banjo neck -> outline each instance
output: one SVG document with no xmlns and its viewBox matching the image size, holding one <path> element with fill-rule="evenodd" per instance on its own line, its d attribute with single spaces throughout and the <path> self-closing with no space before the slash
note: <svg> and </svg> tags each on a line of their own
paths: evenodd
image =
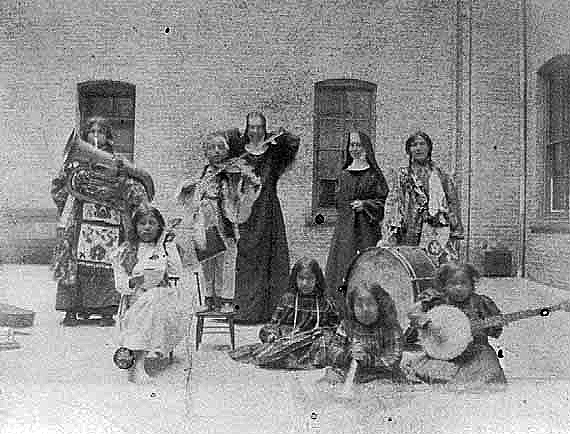
<svg viewBox="0 0 570 434">
<path fill-rule="evenodd" d="M 568 300 L 554 305 L 540 308 L 528 309 L 505 314 L 498 315 L 484 319 L 472 320 L 471 323 L 472 331 L 476 331 L 492 327 L 501 326 L 524 319 L 539 316 L 547 317 L 552 312 L 559 310 L 568 310 Z"/>
<path fill-rule="evenodd" d="M 430 320 L 425 327 L 419 329 L 421 342 L 426 354 L 435 359 L 444 360 L 451 360 L 463 353 L 473 339 L 474 333 L 483 329 L 496 326 L 502 326 L 519 320 L 536 316 L 547 316 L 552 312 L 558 310 L 570 311 L 570 300 L 558 304 L 546 307 L 531 309 L 505 314 L 493 316 L 488 318 L 471 320 L 462 310 L 454 306 L 444 305 L 434 307 L 428 313 Z"/>
</svg>

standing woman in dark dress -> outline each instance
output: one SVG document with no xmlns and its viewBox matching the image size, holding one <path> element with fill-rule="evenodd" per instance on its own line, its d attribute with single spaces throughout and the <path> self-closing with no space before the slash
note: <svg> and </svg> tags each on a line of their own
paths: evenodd
<svg viewBox="0 0 570 434">
<path fill-rule="evenodd" d="M 294 160 L 298 150 L 300 139 L 280 129 L 282 134 L 270 143 L 263 143 L 272 135 L 267 133 L 265 116 L 259 112 L 252 112 L 246 116 L 246 127 L 242 142 L 244 159 L 261 179 L 262 186 L 258 197 L 253 204 L 249 218 L 239 226 L 239 236 L 236 266 L 236 279 L 235 302 L 237 313 L 236 320 L 243 323 L 259 323 L 268 322 L 277 304 L 288 287 L 289 265 L 289 253 L 283 216 L 277 193 L 277 181 Z"/>
<path fill-rule="evenodd" d="M 338 213 L 337 223 L 331 244 L 326 267 L 326 278 L 329 291 L 336 301 L 337 306 L 343 306 L 342 296 L 337 290 L 342 285 L 346 271 L 352 259 L 359 251 L 374 246 L 381 238 L 381 225 L 384 215 L 384 204 L 389 191 L 385 178 L 375 159 L 373 148 L 369 137 L 361 132 L 350 132 L 346 149 L 346 159 L 342 167 L 342 171 L 338 179 L 336 197 L 336 205 Z"/>
</svg>

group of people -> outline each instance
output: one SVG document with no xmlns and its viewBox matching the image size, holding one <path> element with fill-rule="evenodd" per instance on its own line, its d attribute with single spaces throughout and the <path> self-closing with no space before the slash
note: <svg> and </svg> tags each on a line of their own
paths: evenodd
<svg viewBox="0 0 570 434">
<path fill-rule="evenodd" d="M 234 360 L 272 369 L 309 369 L 326 368 L 324 379 L 333 383 L 346 382 L 350 364 L 356 360 L 357 368 L 353 382 L 365 382 L 380 379 L 401 383 L 456 384 L 474 383 L 485 384 L 507 382 L 498 357 L 488 340 L 489 336 L 499 338 L 503 328 L 497 326 L 479 330 L 461 354 L 448 360 L 420 353 L 420 357 L 412 358 L 403 364 L 402 358 L 405 347 L 404 335 L 392 297 L 378 284 L 367 288 L 354 286 L 345 295 L 343 306 L 337 308 L 331 297 L 325 295 L 323 274 L 316 260 L 302 257 L 293 267 L 288 290 L 275 310 L 271 321 L 259 330 L 260 343 L 245 345 L 229 353 Z M 470 319 L 484 319 L 501 313 L 493 301 L 475 290 L 479 275 L 473 265 L 451 262 L 440 266 L 436 278 L 437 286 L 423 292 L 408 313 L 411 327 L 422 329 L 429 321 L 428 312 L 436 306 L 447 305 L 459 309 Z"/>
<path fill-rule="evenodd" d="M 451 177 L 431 161 L 433 144 L 427 134 L 419 132 L 411 136 L 404 146 L 410 163 L 399 171 L 391 190 L 378 164 L 370 138 L 364 132 L 352 131 L 347 135 L 346 158 L 337 182 L 336 202 L 338 218 L 324 274 L 316 260 L 302 257 L 289 272 L 289 254 L 284 221 L 277 191 L 278 178 L 293 164 L 300 144 L 299 138 L 284 130 L 269 134 L 266 119 L 260 111 L 247 114 L 245 132 L 234 129 L 207 134 L 203 144 L 207 161 L 197 182 L 183 182 L 177 200 L 186 206 L 192 229 L 191 245 L 178 246 L 171 226 L 151 204 L 153 192 L 144 177 L 132 176 L 121 159 L 114 157 L 106 174 L 83 174 L 84 182 L 93 182 L 92 196 L 79 196 L 72 187 L 83 178 L 76 176 L 77 162 L 67 160 L 51 187 L 59 213 L 58 231 L 60 242 L 54 262 L 57 281 L 56 310 L 66 311 L 63 326 L 73 326 L 95 314 L 101 326 L 115 325 L 113 317 L 120 309 L 121 345 L 132 351 L 135 359 L 128 376 L 135 382 L 148 382 L 143 359 L 168 354 L 182 338 L 189 315 L 188 292 L 183 267 L 200 267 L 205 297 L 201 310 L 216 310 L 235 314 L 237 322 L 261 324 L 260 343 L 239 348 L 230 354 L 234 359 L 273 368 L 304 369 L 330 366 L 329 375 L 342 378 L 351 362 L 358 361 L 357 382 L 380 377 L 433 382 L 446 382 L 476 376 L 493 381 L 505 381 L 499 364 L 486 336 L 498 336 L 500 329 L 485 330 L 459 358 L 448 362 L 420 359 L 403 369 L 400 365 L 405 342 L 392 297 L 379 285 L 369 288 L 353 288 L 343 295 L 339 290 L 352 259 L 368 247 L 403 244 L 422 247 L 440 260 L 438 278 L 439 287 L 421 294 L 417 309 L 410 313 L 411 326 L 421 328 L 427 321 L 423 313 L 430 307 L 443 303 L 455 305 L 472 318 L 499 313 L 491 299 L 475 294 L 476 271 L 468 265 L 457 265 L 459 241 L 463 236 L 458 198 Z M 92 118 L 84 126 L 80 139 L 112 155 L 113 130 L 104 118 Z M 97 183 L 112 178 L 120 200 L 107 202 L 98 196 Z"/>
<path fill-rule="evenodd" d="M 135 354 L 135 362 L 130 372 L 132 381 L 143 382 L 148 379 L 144 367 L 144 358 L 153 355 L 164 356 L 172 350 L 182 336 L 183 314 L 188 315 L 188 282 L 183 281 L 182 266 L 200 267 L 206 297 L 204 309 L 236 310 L 236 320 L 245 323 L 257 323 L 269 320 L 288 278 L 289 254 L 282 211 L 277 196 L 277 181 L 293 161 L 299 148 L 299 139 L 286 131 L 270 134 L 266 131 L 266 119 L 261 112 L 247 114 L 245 132 L 230 130 L 209 134 L 204 143 L 205 155 L 208 161 L 198 181 L 190 185 L 185 183 L 179 195 L 180 201 L 189 204 L 193 234 L 191 245 L 177 246 L 172 230 L 159 211 L 151 205 L 154 188 L 145 176 L 132 176 L 138 173 L 126 162 L 113 154 L 113 133 L 110 123 L 102 117 L 89 118 L 68 150 L 62 170 L 52 182 L 52 196 L 58 208 L 58 245 L 54 258 L 54 274 L 57 281 L 56 310 L 65 312 L 62 326 L 74 326 L 93 318 L 102 326 L 113 326 L 116 322 L 113 316 L 120 310 L 121 344 Z M 84 155 L 74 149 L 89 153 Z"/>
</svg>

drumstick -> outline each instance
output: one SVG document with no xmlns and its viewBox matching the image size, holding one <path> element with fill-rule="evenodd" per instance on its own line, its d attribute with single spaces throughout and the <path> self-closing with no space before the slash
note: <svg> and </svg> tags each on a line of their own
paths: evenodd
<svg viewBox="0 0 570 434">
<path fill-rule="evenodd" d="M 352 396 L 352 390 L 354 382 L 355 376 L 358 366 L 358 362 L 356 359 L 352 359 L 350 365 L 345 381 L 341 395 L 343 397 L 348 397 Z"/>
</svg>

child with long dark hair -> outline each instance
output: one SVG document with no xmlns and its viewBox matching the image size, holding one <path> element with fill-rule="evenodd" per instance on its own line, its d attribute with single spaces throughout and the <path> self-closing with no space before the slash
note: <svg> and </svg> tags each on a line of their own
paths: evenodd
<svg viewBox="0 0 570 434">
<path fill-rule="evenodd" d="M 349 367 L 353 361 L 358 362 L 354 382 L 366 382 L 378 379 L 389 379 L 397 382 L 402 378 L 399 367 L 402 356 L 402 330 L 398 321 L 395 305 L 389 294 L 379 285 L 375 285 L 369 288 L 351 288 L 346 295 L 345 319 L 343 319 L 331 341 L 327 346 L 322 364 L 329 367 L 325 378 L 334 382 L 340 382 L 345 381 Z"/>
<path fill-rule="evenodd" d="M 182 264 L 176 245 L 165 231 L 165 222 L 160 212 L 154 207 L 138 208 L 133 217 L 133 231 L 128 240 L 118 249 L 113 262 L 113 266 L 117 291 L 130 297 L 129 307 L 120 322 L 121 328 L 120 345 L 132 351 L 135 357 L 134 365 L 129 371 L 129 380 L 138 383 L 147 383 L 150 379 L 144 367 L 145 357 L 162 357 L 168 355 L 183 337 L 191 314 L 184 281 L 177 282 L 182 276 Z"/>
<path fill-rule="evenodd" d="M 459 197 L 452 177 L 432 161 L 433 142 L 427 133 L 419 131 L 410 136 L 405 143 L 405 151 L 409 158 L 408 166 L 399 168 L 386 204 L 387 225 L 388 233 L 385 244 L 421 246 L 440 263 L 457 260 L 459 252 L 459 240 L 464 239 Z"/>
<path fill-rule="evenodd" d="M 271 321 L 260 329 L 259 336 L 262 343 L 246 346 L 238 349 L 231 353 L 231 357 L 235 360 L 260 364 L 266 367 L 296 369 L 307 369 L 315 367 L 315 360 L 320 344 L 320 333 L 326 329 L 332 329 L 338 322 L 338 317 L 332 301 L 325 294 L 326 285 L 322 270 L 316 260 L 304 257 L 296 262 L 290 274 L 288 291 L 283 295 L 273 314 Z M 290 344 L 291 351 L 279 359 L 268 364 L 263 363 L 263 355 L 271 353 L 273 349 L 284 347 Z M 315 331 L 313 342 L 309 336 L 301 348 L 297 348 L 295 339 L 303 334 Z"/>
<path fill-rule="evenodd" d="M 473 340 L 461 354 L 451 360 L 440 360 L 425 355 L 410 363 L 407 370 L 414 379 L 429 383 L 505 383 L 506 379 L 498 358 L 487 337 L 498 338 L 502 332 L 502 327 L 490 327 L 474 331 Z M 473 265 L 465 263 L 460 264 L 450 263 L 442 266 L 438 272 L 437 279 L 440 290 L 429 289 L 423 292 L 418 303 L 409 315 L 412 325 L 420 328 L 429 326 L 427 312 L 437 305 L 449 305 L 458 308 L 471 320 L 478 320 L 501 314 L 500 310 L 489 297 L 475 292 L 475 287 L 479 277 L 479 273 Z"/>
</svg>

